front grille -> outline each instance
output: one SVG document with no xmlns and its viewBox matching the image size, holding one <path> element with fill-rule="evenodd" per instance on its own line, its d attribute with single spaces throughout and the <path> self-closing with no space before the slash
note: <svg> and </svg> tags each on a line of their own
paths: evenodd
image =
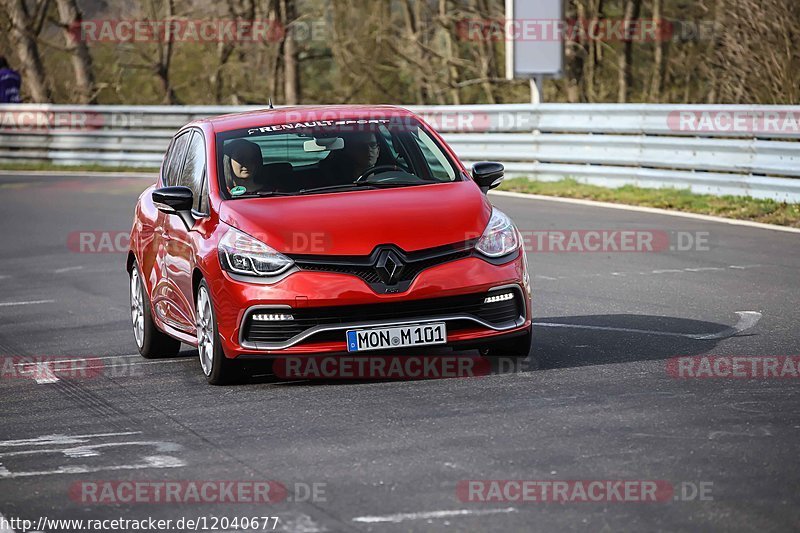
<svg viewBox="0 0 800 533">
<path fill-rule="evenodd" d="M 354 275 L 363 279 L 368 283 L 381 283 L 380 277 L 372 266 L 342 265 L 321 263 L 299 262 L 295 262 L 301 270 L 329 272 Z"/>
<path fill-rule="evenodd" d="M 300 270 L 338 273 L 356 276 L 362 279 L 379 292 L 388 292 L 381 290 L 390 287 L 395 287 L 405 290 L 419 273 L 430 267 L 468 257 L 472 254 L 475 240 L 412 252 L 406 252 L 393 245 L 383 245 L 376 247 L 370 255 L 362 256 L 330 256 L 294 255 L 290 256 Z M 399 275 L 390 280 L 383 279 L 378 271 L 378 264 L 381 253 L 392 250 L 401 261 L 403 265 Z"/>
<path fill-rule="evenodd" d="M 465 315 L 477 318 L 495 327 L 501 328 L 514 324 L 519 317 L 525 313 L 521 290 L 510 289 L 496 289 L 491 292 L 451 297 L 361 305 L 302 308 L 280 311 L 293 314 L 294 321 L 274 321 L 264 322 L 251 320 L 252 313 L 245 317 L 242 339 L 252 343 L 283 343 L 315 326 L 357 323 L 368 321 L 394 321 L 408 319 L 410 323 L 415 319 Z M 345 335 L 340 331 L 318 332 L 306 338 L 304 342 L 343 339 Z M 487 304 L 483 303 L 487 295 L 507 292 L 513 291 L 514 299 Z M 447 325 L 450 331 L 476 326 L 475 322 L 467 320 L 453 320 Z"/>
</svg>

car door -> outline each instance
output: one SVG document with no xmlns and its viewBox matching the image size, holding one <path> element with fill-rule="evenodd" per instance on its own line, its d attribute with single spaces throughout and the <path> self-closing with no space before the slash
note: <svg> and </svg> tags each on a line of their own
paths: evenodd
<svg viewBox="0 0 800 533">
<path fill-rule="evenodd" d="M 151 265 L 148 272 L 142 272 L 150 280 L 151 294 L 151 299 L 154 312 L 160 320 L 174 326 L 167 318 L 172 314 L 170 310 L 173 298 L 166 267 L 169 261 L 170 247 L 167 229 L 170 223 L 170 219 L 175 217 L 158 211 L 153 230 L 153 239 L 146 252 L 151 257 L 143 258 L 142 265 Z M 162 167 L 161 186 L 171 186 L 175 185 L 180 174 L 191 135 L 191 132 L 182 132 L 173 139 Z"/>
<path fill-rule="evenodd" d="M 166 228 L 170 251 L 167 260 L 167 276 L 169 280 L 170 301 L 169 318 L 179 329 L 189 332 L 195 332 L 194 307 L 194 299 L 192 283 L 192 277 L 196 261 L 195 252 L 206 236 L 206 223 L 208 219 L 208 194 L 205 139 L 201 130 L 194 130 L 187 149 L 184 165 L 175 185 L 191 188 L 194 197 L 193 214 L 196 222 L 192 228 L 187 228 L 181 218 L 169 215 Z"/>
</svg>

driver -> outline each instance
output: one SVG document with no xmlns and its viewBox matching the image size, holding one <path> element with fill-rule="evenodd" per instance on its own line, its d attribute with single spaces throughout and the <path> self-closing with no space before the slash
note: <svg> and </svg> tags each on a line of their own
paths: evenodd
<svg viewBox="0 0 800 533">
<path fill-rule="evenodd" d="M 324 185 L 342 185 L 352 183 L 368 169 L 376 165 L 380 154 L 379 146 L 375 134 L 370 132 L 356 132 L 354 133 L 344 133 L 340 134 L 344 141 L 344 147 L 340 150 L 332 151 L 329 156 L 320 163 L 324 178 Z"/>
<path fill-rule="evenodd" d="M 353 182 L 368 169 L 376 165 L 380 154 L 379 146 L 375 134 L 370 132 L 358 132 L 349 136 L 345 139 L 344 154 L 351 160 L 353 167 L 351 177 Z"/>
</svg>

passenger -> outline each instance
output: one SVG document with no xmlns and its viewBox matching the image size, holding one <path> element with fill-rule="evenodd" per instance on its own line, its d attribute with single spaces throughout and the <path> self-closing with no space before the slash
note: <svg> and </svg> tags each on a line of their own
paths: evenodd
<svg viewBox="0 0 800 533">
<path fill-rule="evenodd" d="M 237 195 L 258 192 L 262 187 L 257 181 L 263 170 L 263 157 L 259 145 L 243 139 L 236 139 L 225 146 L 224 151 L 225 159 L 224 163 L 225 179 L 231 193 Z"/>
</svg>

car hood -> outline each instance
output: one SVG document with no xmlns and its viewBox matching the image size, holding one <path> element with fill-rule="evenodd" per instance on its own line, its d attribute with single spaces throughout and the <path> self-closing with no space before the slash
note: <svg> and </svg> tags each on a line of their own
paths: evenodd
<svg viewBox="0 0 800 533">
<path fill-rule="evenodd" d="M 491 215 L 491 204 L 472 181 L 458 182 L 392 189 L 353 191 L 300 196 L 238 199 L 221 202 L 220 217 L 222 221 L 255 237 L 281 253 L 321 255 L 369 255 L 378 244 L 393 244 L 408 252 L 460 242 L 480 236 L 485 228 Z"/>
</svg>

